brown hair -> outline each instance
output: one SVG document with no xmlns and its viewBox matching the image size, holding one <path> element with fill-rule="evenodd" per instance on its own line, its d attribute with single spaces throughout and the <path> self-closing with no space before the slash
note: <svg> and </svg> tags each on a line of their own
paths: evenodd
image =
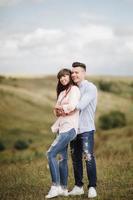
<svg viewBox="0 0 133 200">
<path fill-rule="evenodd" d="M 68 68 L 64 68 L 60 70 L 57 75 L 58 81 L 56 89 L 57 95 L 57 99 L 59 95 L 63 90 L 64 90 L 68 89 L 71 85 L 75 85 L 71 77 L 71 70 L 67 69 Z M 69 83 L 66 85 L 65 86 L 61 84 L 60 79 L 63 75 L 64 76 L 65 75 L 69 75 L 69 79 L 70 79 Z"/>
</svg>

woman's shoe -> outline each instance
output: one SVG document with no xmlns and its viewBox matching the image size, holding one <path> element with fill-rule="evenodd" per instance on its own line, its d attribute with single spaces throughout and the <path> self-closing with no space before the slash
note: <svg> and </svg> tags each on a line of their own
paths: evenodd
<svg viewBox="0 0 133 200">
<path fill-rule="evenodd" d="M 45 198 L 48 199 L 55 197 L 59 195 L 59 186 L 51 186 L 51 188 L 47 195 L 46 194 Z"/>
<path fill-rule="evenodd" d="M 62 196 L 68 196 L 68 190 L 63 188 L 60 186 L 59 187 L 59 195 Z"/>
</svg>

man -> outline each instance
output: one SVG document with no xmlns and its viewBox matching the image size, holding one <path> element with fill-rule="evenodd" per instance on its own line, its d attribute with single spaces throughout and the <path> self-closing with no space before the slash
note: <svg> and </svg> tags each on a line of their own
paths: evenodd
<svg viewBox="0 0 133 200">
<path fill-rule="evenodd" d="M 86 69 L 86 65 L 82 63 L 76 62 L 75 61 L 72 65 L 72 78 L 74 82 L 78 85 L 81 93 L 81 98 L 77 106 L 76 105 L 76 109 L 80 111 L 79 121 L 79 125 L 78 134 L 75 140 L 72 141 L 70 145 L 71 149 L 71 153 L 73 165 L 74 175 L 75 181 L 75 185 L 71 192 L 69 192 L 69 195 L 79 195 L 84 194 L 83 185 L 82 178 L 83 180 L 83 168 L 82 157 L 84 157 L 86 164 L 86 168 L 88 180 L 89 181 L 88 188 L 88 198 L 92 198 L 97 196 L 97 193 L 95 188 L 96 186 L 96 165 L 94 156 L 93 152 L 94 142 L 94 136 L 95 128 L 94 119 L 97 101 L 97 91 L 96 86 L 92 83 L 86 80 L 85 81 Z"/>
</svg>

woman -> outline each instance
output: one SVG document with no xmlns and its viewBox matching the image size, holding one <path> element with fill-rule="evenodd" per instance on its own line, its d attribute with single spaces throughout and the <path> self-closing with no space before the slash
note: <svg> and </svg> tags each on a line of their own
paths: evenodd
<svg viewBox="0 0 133 200">
<path fill-rule="evenodd" d="M 58 117 L 56 121 L 51 128 L 53 132 L 54 132 L 58 133 L 56 138 L 47 152 L 48 161 L 52 180 L 52 185 L 50 190 L 46 198 L 51 198 L 55 197 L 59 195 L 68 196 L 67 183 L 68 174 L 67 155 L 67 151 L 68 145 L 76 136 L 78 125 L 79 112 L 78 111 L 74 111 L 75 108 L 78 103 L 80 97 L 80 93 L 79 88 L 75 85 L 74 84 L 71 78 L 71 71 L 68 69 L 63 69 L 61 70 L 60 70 L 57 76 L 58 80 L 57 87 L 57 102 L 54 111 L 57 117 Z M 56 159 L 57 154 L 60 154 L 60 159 L 58 162 Z"/>
</svg>

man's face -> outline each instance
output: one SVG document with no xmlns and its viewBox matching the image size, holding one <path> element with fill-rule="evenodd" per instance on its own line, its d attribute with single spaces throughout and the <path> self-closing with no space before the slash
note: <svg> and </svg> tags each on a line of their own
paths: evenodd
<svg viewBox="0 0 133 200">
<path fill-rule="evenodd" d="M 80 84 L 81 81 L 84 80 L 85 76 L 85 70 L 83 68 L 79 67 L 74 67 L 76 68 L 72 68 L 72 75 L 71 76 L 74 82 L 74 83 L 79 84 Z"/>
</svg>

